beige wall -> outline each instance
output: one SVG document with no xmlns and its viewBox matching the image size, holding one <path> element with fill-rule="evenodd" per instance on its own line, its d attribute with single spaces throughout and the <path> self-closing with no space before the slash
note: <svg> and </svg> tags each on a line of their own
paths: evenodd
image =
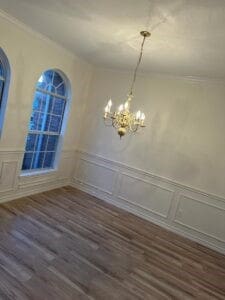
<svg viewBox="0 0 225 300">
<path fill-rule="evenodd" d="M 37 187 L 46 184 L 46 188 L 50 182 L 53 184 L 59 183 L 69 179 L 73 164 L 74 151 L 76 147 L 79 137 L 82 112 L 84 108 L 87 90 L 91 73 L 91 67 L 86 63 L 44 37 L 30 30 L 11 18 L 1 13 L 0 16 L 0 46 L 4 51 L 8 58 L 11 68 L 11 81 L 3 131 L 0 141 L 0 165 L 1 169 L 0 192 L 0 196 L 1 200 L 14 194 L 19 195 L 22 190 L 27 190 L 34 187 L 36 181 Z M 50 174 L 28 178 L 20 178 L 20 171 L 25 142 L 32 105 L 36 82 L 42 72 L 50 68 L 54 68 L 62 70 L 70 80 L 72 88 L 72 94 L 67 126 L 65 133 L 60 162 L 58 170 Z"/>
<path fill-rule="evenodd" d="M 225 252 L 225 140 L 224 136 L 225 120 L 224 116 L 225 108 L 225 82 L 215 80 L 180 78 L 156 75 L 142 75 L 138 76 L 132 108 L 136 112 L 139 108 L 146 113 L 146 128 L 135 135 L 125 136 L 121 141 L 113 129 L 104 126 L 102 118 L 103 108 L 111 96 L 116 107 L 125 98 L 132 74 L 125 72 L 118 72 L 107 70 L 95 69 L 90 89 L 79 148 L 77 155 L 77 165 L 74 175 L 74 185 L 156 222 L 171 229 L 203 242 L 209 246 L 216 247 Z"/>
</svg>

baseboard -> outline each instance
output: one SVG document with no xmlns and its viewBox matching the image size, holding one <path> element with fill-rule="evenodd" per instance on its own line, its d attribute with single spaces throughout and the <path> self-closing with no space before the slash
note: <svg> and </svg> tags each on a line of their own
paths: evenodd
<svg viewBox="0 0 225 300">
<path fill-rule="evenodd" d="M 189 232 L 182 230 L 173 224 L 169 224 L 165 222 L 153 217 L 148 211 L 142 211 L 142 208 L 136 205 L 132 204 L 132 208 L 128 203 L 122 199 L 118 199 L 112 195 L 102 192 L 102 191 L 79 182 L 74 179 L 69 185 L 73 187 L 88 193 L 88 194 L 92 195 L 117 207 L 125 210 L 133 214 L 153 223 L 181 236 L 189 239 L 199 244 L 207 247 L 220 253 L 225 254 L 225 245 L 222 247 L 210 242 L 206 239 L 200 237 L 194 234 L 190 234 Z"/>
<path fill-rule="evenodd" d="M 59 180 L 49 183 L 46 185 L 41 184 L 33 187 L 31 188 L 17 189 L 10 192 L 6 194 L 0 198 L 0 203 L 2 203 L 14 200 L 20 198 L 36 194 L 50 190 L 57 188 L 58 188 L 69 185 L 69 180 L 67 179 L 62 179 L 64 180 Z"/>
</svg>

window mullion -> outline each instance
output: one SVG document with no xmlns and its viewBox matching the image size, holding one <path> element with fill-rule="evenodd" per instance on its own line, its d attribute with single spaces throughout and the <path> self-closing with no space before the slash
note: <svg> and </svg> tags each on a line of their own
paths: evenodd
<svg viewBox="0 0 225 300">
<path fill-rule="evenodd" d="M 60 95 L 44 89 L 37 87 L 36 90 L 43 93 L 54 96 L 55 97 L 65 100 L 67 100 L 67 97 L 65 96 Z"/>
<path fill-rule="evenodd" d="M 41 168 L 43 169 L 45 159 L 47 151 L 47 147 L 49 138 L 49 135 L 48 135 L 45 147 L 44 152 L 44 154 Z"/>
<path fill-rule="evenodd" d="M 38 138 L 38 134 L 34 134 L 36 135 L 34 146 L 34 150 L 32 152 L 33 155 L 32 156 L 31 164 L 30 165 L 30 169 L 32 169 L 33 162 L 35 158 L 35 154 L 34 156 L 35 151 Z"/>
<path fill-rule="evenodd" d="M 53 135 L 57 136 L 61 134 L 59 132 L 55 132 L 49 131 L 51 132 L 47 131 L 43 131 L 29 130 L 29 133 L 32 134 L 40 134 L 49 135 Z"/>
</svg>

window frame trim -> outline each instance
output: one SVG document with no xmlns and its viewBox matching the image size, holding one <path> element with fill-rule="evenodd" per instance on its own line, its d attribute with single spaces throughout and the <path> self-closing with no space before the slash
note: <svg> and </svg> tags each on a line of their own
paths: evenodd
<svg viewBox="0 0 225 300">
<path fill-rule="evenodd" d="M 46 168 L 44 169 L 33 169 L 25 170 L 21 170 L 20 176 L 22 177 L 37 176 L 39 175 L 52 173 L 57 172 L 57 168 Z"/>
<path fill-rule="evenodd" d="M 71 97 L 71 86 L 69 81 L 67 77 L 61 70 L 55 69 L 48 69 L 41 74 L 43 74 L 48 71 L 52 71 L 58 73 L 61 77 L 65 86 L 65 96 L 51 92 L 45 89 L 40 88 L 36 86 L 35 85 L 33 100 L 34 102 L 34 98 L 37 91 L 38 92 L 56 97 L 56 98 L 64 100 L 65 102 L 64 110 L 62 115 L 56 115 L 56 116 L 60 117 L 60 131 L 58 132 L 49 131 L 33 130 L 28 129 L 26 137 L 26 139 L 29 134 L 40 134 L 53 136 L 57 136 L 58 138 L 58 142 L 55 151 L 40 151 L 43 152 L 55 152 L 54 162 L 52 167 L 46 168 L 27 169 L 23 170 L 21 166 L 21 174 L 19 174 L 23 177 L 28 176 L 32 176 L 44 174 L 51 172 L 57 171 L 58 168 L 59 156 L 62 146 L 62 140 L 64 132 L 64 127 L 66 120 L 65 119 L 66 115 L 68 119 L 68 107 Z M 26 143 L 25 141 L 24 156 L 26 152 L 36 152 L 34 151 L 26 151 Z M 33 109 L 33 108 L 32 108 L 31 113 L 32 115 Z M 50 114 L 54 116 L 55 114 Z M 37 81 L 36 84 L 37 86 Z"/>
<path fill-rule="evenodd" d="M 10 83 L 11 75 L 11 69 L 8 57 L 7 56 L 3 49 L 0 46 L 0 59 L 3 69 L 3 76 L 0 77 L 4 84 L 4 86 L 1 94 L 0 103 L 0 138 L 1 138 L 5 121 L 6 113 L 6 109 L 8 100 Z"/>
</svg>

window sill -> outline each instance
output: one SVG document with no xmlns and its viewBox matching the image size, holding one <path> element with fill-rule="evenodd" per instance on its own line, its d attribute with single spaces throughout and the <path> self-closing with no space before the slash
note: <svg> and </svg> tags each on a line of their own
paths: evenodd
<svg viewBox="0 0 225 300">
<path fill-rule="evenodd" d="M 56 172 L 57 170 L 56 168 L 52 168 L 50 169 L 40 170 L 22 171 L 20 175 L 20 177 L 27 177 L 34 176 L 43 175 Z"/>
</svg>

